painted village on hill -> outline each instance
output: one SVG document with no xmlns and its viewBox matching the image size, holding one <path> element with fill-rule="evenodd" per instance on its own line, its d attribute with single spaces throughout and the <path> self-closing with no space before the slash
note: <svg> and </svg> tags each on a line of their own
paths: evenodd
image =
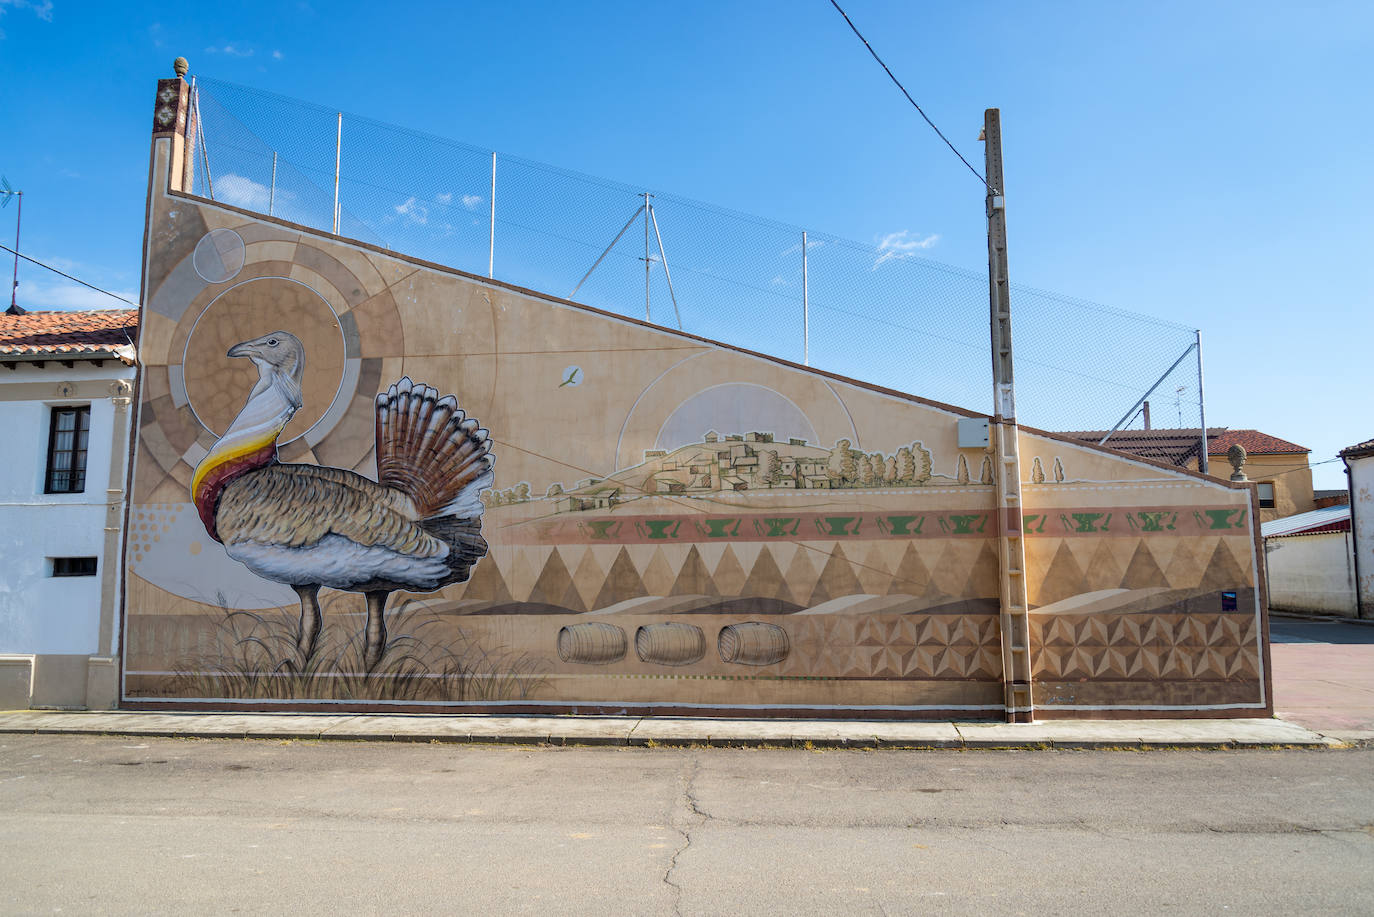
<svg viewBox="0 0 1374 917">
<path fill-rule="evenodd" d="M 899 448 L 891 455 L 854 450 L 849 439 L 841 439 L 829 450 L 797 438 L 776 439 L 772 433 L 720 434 L 709 430 L 700 441 L 671 450 L 645 450 L 643 463 L 602 478 L 585 478 L 566 491 L 561 483 L 550 484 L 544 497 L 554 501 L 554 513 L 611 509 L 628 500 L 644 496 L 668 496 L 765 490 L 794 491 L 920 487 L 935 484 L 992 484 L 992 465 L 985 455 L 976 478 L 972 477 L 966 457 L 958 455 L 954 476 L 934 473 L 932 454 L 919 440 Z M 528 482 L 510 488 L 484 492 L 483 501 L 490 508 L 529 501 L 532 496 Z M 1056 458 L 1053 472 L 1056 480 L 1063 481 L 1063 466 Z M 1043 483 L 1044 475 L 1036 458 L 1035 476 Z"/>
</svg>

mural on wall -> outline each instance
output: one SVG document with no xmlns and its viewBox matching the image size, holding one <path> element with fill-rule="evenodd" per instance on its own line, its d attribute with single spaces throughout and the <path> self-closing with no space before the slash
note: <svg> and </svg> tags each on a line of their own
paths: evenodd
<svg viewBox="0 0 1374 917">
<path fill-rule="evenodd" d="M 481 533 L 482 507 L 477 495 L 492 482 L 492 459 L 487 432 L 459 408 L 455 398 L 404 377 L 376 398 L 376 482 L 351 470 L 318 465 L 280 463 L 276 440 L 302 405 L 301 383 L 306 361 L 305 347 L 297 336 L 281 330 L 230 347 L 226 355 L 252 360 L 259 377 L 241 411 L 196 467 L 190 494 L 209 536 L 224 545 L 227 555 L 261 577 L 291 586 L 299 596 L 298 658 L 283 663 L 296 671 L 309 665 L 315 654 L 322 621 L 319 590 L 323 587 L 364 594 L 367 606 L 363 667 L 369 674 L 379 665 L 387 642 L 385 610 L 389 594 L 399 589 L 427 593 L 468 578 L 473 564 L 488 551 Z"/>
<path fill-rule="evenodd" d="M 958 445 L 958 409 L 907 398 L 299 231 L 180 198 L 158 200 L 150 230 L 148 304 L 144 309 L 140 427 L 128 564 L 125 693 L 134 700 L 211 698 L 497 704 L 581 711 L 755 709 L 894 715 L 998 715 L 1002 701 L 997 517 L 991 453 Z M 1262 645 L 1248 492 L 1023 431 L 1027 576 L 1040 704 L 1128 709 L 1262 704 Z"/>
</svg>

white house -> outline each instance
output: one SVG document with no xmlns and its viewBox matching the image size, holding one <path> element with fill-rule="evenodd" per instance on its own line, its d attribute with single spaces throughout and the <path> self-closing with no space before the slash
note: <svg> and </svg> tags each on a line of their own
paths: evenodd
<svg viewBox="0 0 1374 917">
<path fill-rule="evenodd" d="M 1354 572 L 1356 577 L 1359 612 L 1361 617 L 1374 617 L 1374 438 L 1342 450 L 1339 455 L 1344 461 L 1349 482 L 1351 523 L 1354 540 Z"/>
<path fill-rule="evenodd" d="M 81 312 L 6 312 L 0 316 L 0 431 L 4 444 L 0 466 L 0 651 L 0 709 L 39 707 L 108 709 L 114 707 L 118 696 L 117 656 L 121 557 L 137 323 L 134 309 Z"/>
<path fill-rule="evenodd" d="M 1350 509 L 1349 505 L 1336 505 L 1265 522 L 1261 526 L 1266 558 L 1265 569 L 1270 609 L 1355 617 L 1358 611 L 1356 600 Z"/>
</svg>

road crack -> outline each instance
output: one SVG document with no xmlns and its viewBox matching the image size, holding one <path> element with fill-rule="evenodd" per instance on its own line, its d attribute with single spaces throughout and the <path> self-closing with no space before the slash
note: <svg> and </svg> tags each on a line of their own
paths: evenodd
<svg viewBox="0 0 1374 917">
<path fill-rule="evenodd" d="M 679 917 L 682 913 L 682 900 L 684 896 L 684 888 L 674 877 L 680 858 L 693 845 L 693 832 L 713 817 L 702 809 L 696 794 L 696 782 L 700 769 L 700 757 L 694 755 L 689 766 L 685 768 L 678 778 L 680 789 L 668 821 L 669 826 L 681 836 L 681 843 L 674 851 L 662 878 L 663 883 L 673 890 L 673 913 Z"/>
</svg>

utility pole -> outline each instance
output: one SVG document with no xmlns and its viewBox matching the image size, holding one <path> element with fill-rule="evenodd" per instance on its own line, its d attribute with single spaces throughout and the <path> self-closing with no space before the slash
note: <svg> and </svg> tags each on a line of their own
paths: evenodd
<svg viewBox="0 0 1374 917">
<path fill-rule="evenodd" d="M 17 201 L 16 227 L 14 253 L 14 266 L 12 282 L 11 305 L 7 311 L 11 314 L 19 314 L 17 303 L 17 272 L 19 260 L 21 223 L 22 219 L 22 200 L 23 192 L 14 190 L 9 184 L 7 179 L 0 178 L 0 194 L 3 198 L 0 202 L 0 207 L 6 207 L 12 198 Z"/>
<path fill-rule="evenodd" d="M 1000 616 L 1005 715 L 1008 722 L 1031 722 L 1034 714 L 1021 493 L 1021 478 L 1015 405 L 1004 183 L 999 109 L 987 109 L 982 137 L 985 142 L 986 207 L 988 238 L 990 321 L 994 391 L 994 411 L 990 426 L 990 444 L 994 453 L 999 548 Z"/>
<path fill-rule="evenodd" d="M 643 195 L 644 199 L 643 209 L 644 213 L 644 248 L 645 278 L 645 294 L 646 322 L 651 321 L 650 308 L 650 271 L 651 267 L 650 254 L 650 238 L 649 234 L 651 217 L 649 204 L 650 194 L 646 191 Z"/>
</svg>

